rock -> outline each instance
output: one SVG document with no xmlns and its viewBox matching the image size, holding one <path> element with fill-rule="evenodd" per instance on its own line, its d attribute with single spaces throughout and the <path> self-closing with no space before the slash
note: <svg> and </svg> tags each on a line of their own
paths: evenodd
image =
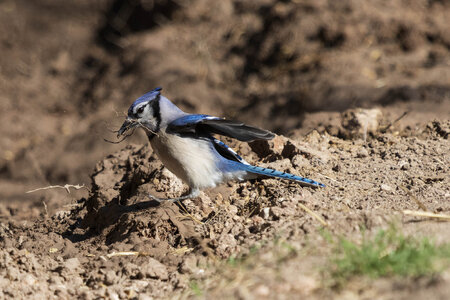
<svg viewBox="0 0 450 300">
<path fill-rule="evenodd" d="M 275 206 L 270 208 L 270 215 L 276 218 L 277 219 L 279 219 L 281 216 L 283 212 L 283 209 L 279 207 Z"/>
<path fill-rule="evenodd" d="M 140 294 L 138 299 L 141 300 L 153 300 L 154 298 L 146 294 Z"/>
<path fill-rule="evenodd" d="M 52 275 L 49 279 L 48 282 L 51 284 L 56 285 L 60 285 L 64 282 L 62 282 L 62 277 L 56 275 Z"/>
<path fill-rule="evenodd" d="M 161 280 L 168 280 L 168 272 L 166 267 L 161 263 L 155 259 L 153 258 L 149 258 L 149 261 L 143 266 L 141 271 L 142 271 L 144 275 L 148 278 L 160 279 Z"/>
<path fill-rule="evenodd" d="M 228 209 L 228 212 L 232 215 L 236 215 L 238 212 L 238 208 L 234 205 L 229 205 L 227 209 Z"/>
<path fill-rule="evenodd" d="M 78 259 L 79 258 L 70 258 L 65 261 L 63 265 L 64 267 L 65 268 L 70 271 L 74 271 L 78 269 L 80 267 L 80 263 Z"/>
<path fill-rule="evenodd" d="M 237 242 L 233 235 L 231 234 L 223 234 L 219 237 L 217 250 L 220 254 L 224 254 L 226 256 L 235 251 L 237 246 Z"/>
<path fill-rule="evenodd" d="M 406 161 L 400 161 L 399 164 L 401 170 L 409 170 L 410 168 L 410 164 Z"/>
<path fill-rule="evenodd" d="M 111 270 L 108 270 L 105 275 L 104 283 L 107 285 L 113 285 L 115 283 L 117 275 L 116 275 L 115 271 Z"/>
<path fill-rule="evenodd" d="M 79 276 L 75 276 L 71 278 L 71 280 L 74 286 L 77 287 L 82 286 L 83 284 L 83 279 Z"/>
<path fill-rule="evenodd" d="M 381 188 L 382 190 L 387 191 L 392 191 L 392 189 L 389 185 L 383 184 L 382 183 Z"/>
<path fill-rule="evenodd" d="M 264 223 L 264 219 L 259 216 L 256 215 L 254 216 L 250 219 L 249 219 L 253 224 L 255 226 L 260 226 Z"/>
<path fill-rule="evenodd" d="M 350 109 L 343 112 L 341 116 L 342 135 L 346 138 L 351 139 L 357 138 L 361 138 L 366 139 L 368 133 L 375 133 L 379 128 L 382 117 L 382 113 L 380 109 L 376 108 L 372 109 Z"/>
<path fill-rule="evenodd" d="M 262 215 L 261 215 L 264 219 L 268 219 L 270 215 L 269 216 L 270 212 L 270 208 L 269 207 L 265 207 L 262 211 Z"/>
<path fill-rule="evenodd" d="M 357 158 L 364 158 L 369 156 L 369 154 L 366 148 L 362 147 L 358 150 L 357 154 Z"/>
<path fill-rule="evenodd" d="M 129 264 L 125 264 L 122 270 L 122 273 L 126 276 L 135 278 L 139 272 L 139 267 L 136 265 L 132 263 L 127 263 Z"/>
<path fill-rule="evenodd" d="M 265 297 L 269 296 L 270 292 L 269 287 L 265 285 L 259 285 L 254 291 L 255 295 L 258 295 L 260 297 Z"/>
<path fill-rule="evenodd" d="M 32 275 L 30 274 L 26 274 L 21 280 L 21 282 L 25 285 L 31 286 L 35 285 L 37 281 L 36 282 L 36 278 Z"/>
<path fill-rule="evenodd" d="M 120 299 L 118 294 L 115 292 L 111 290 L 110 291 L 110 287 L 107 291 L 107 295 L 108 297 L 106 298 L 113 300 L 118 300 Z"/>
<path fill-rule="evenodd" d="M 183 261 L 180 267 L 180 271 L 185 274 L 194 274 L 196 269 L 197 269 L 197 260 L 195 256 L 187 256 Z"/>
</svg>

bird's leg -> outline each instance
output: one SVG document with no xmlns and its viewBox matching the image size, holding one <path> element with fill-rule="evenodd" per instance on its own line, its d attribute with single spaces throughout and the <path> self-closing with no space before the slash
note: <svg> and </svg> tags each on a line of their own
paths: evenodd
<svg viewBox="0 0 450 300">
<path fill-rule="evenodd" d="M 175 203 L 179 201 L 186 200 L 184 199 L 194 198 L 198 196 L 200 192 L 198 189 L 190 189 L 190 190 L 187 195 L 182 196 L 175 198 L 158 198 L 149 194 L 149 197 L 153 200 L 157 201 L 158 202 L 169 201 Z"/>
</svg>

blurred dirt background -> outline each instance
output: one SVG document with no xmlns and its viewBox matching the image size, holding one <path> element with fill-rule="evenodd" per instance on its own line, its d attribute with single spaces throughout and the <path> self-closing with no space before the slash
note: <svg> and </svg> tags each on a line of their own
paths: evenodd
<svg viewBox="0 0 450 300">
<path fill-rule="evenodd" d="M 5 0 L 0 3 L 0 277 L 1 297 L 43 297 L 127 298 L 215 296 L 245 298 L 327 298 L 444 299 L 450 292 L 450 273 L 431 279 L 401 279 L 371 282 L 356 280 L 341 291 L 325 285 L 321 271 L 329 251 L 319 232 L 322 225 L 299 207 L 301 202 L 324 218 L 334 232 L 358 236 L 361 226 L 375 230 L 397 220 L 405 231 L 430 236 L 439 242 L 450 240 L 450 224 L 402 216 L 402 209 L 420 209 L 413 199 L 418 197 L 431 212 L 450 213 L 449 144 L 450 123 L 450 2 L 445 0 L 383 1 L 289 1 L 123 0 L 107 1 Z M 123 120 L 125 112 L 135 98 L 159 85 L 165 95 L 186 111 L 223 116 L 272 130 L 280 135 L 273 142 L 248 144 L 229 141 L 249 162 L 299 174 L 326 183 L 327 189 L 314 190 L 271 179 L 225 185 L 185 203 L 190 215 L 176 204 L 156 205 L 145 198 L 147 192 L 176 196 L 183 190 L 183 184 L 160 165 L 141 131 L 119 145 L 108 143 Z M 220 265 L 223 259 L 250 253 L 255 246 L 262 249 L 258 262 L 247 270 L 235 273 Z M 25 193 L 32 189 L 59 184 L 85 184 L 88 189 L 72 190 L 70 194 L 61 189 Z M 107 257 L 115 251 L 139 251 L 140 257 Z M 296 251 L 285 254 L 276 241 L 286 242 Z M 192 285 L 193 280 L 202 281 L 202 292 Z"/>
</svg>

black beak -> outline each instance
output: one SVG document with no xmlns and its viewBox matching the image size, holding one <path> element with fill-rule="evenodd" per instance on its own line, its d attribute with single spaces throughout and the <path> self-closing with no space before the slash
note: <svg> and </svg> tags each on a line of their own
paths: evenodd
<svg viewBox="0 0 450 300">
<path fill-rule="evenodd" d="M 127 118 L 124 122 L 119 130 L 118 129 L 117 138 L 118 138 L 124 134 L 127 131 L 133 127 L 134 127 L 135 123 L 131 121 L 131 120 Z"/>
</svg>

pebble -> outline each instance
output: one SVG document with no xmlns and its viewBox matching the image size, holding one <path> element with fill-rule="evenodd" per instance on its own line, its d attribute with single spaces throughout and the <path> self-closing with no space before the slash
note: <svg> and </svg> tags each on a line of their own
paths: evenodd
<svg viewBox="0 0 450 300">
<path fill-rule="evenodd" d="M 369 156 L 369 154 L 366 148 L 360 148 L 357 153 L 357 157 L 360 158 L 364 158 Z"/>
<path fill-rule="evenodd" d="M 185 258 L 181 265 L 180 271 L 185 274 L 193 274 L 194 272 L 197 268 L 197 260 L 195 256 L 189 256 Z"/>
<path fill-rule="evenodd" d="M 120 299 L 118 294 L 115 292 L 109 289 L 108 288 L 107 293 L 108 299 L 117 300 L 119 300 Z"/>
<path fill-rule="evenodd" d="M 387 191 L 392 191 L 392 189 L 389 185 L 383 184 L 382 183 L 381 188 L 382 190 Z"/>
<path fill-rule="evenodd" d="M 141 270 L 146 277 L 158 279 L 163 280 L 168 280 L 168 272 L 166 267 L 161 263 L 155 259 L 150 257 L 148 263 L 143 266 Z"/>
<path fill-rule="evenodd" d="M 13 267 L 9 267 L 6 272 L 7 276 L 6 277 L 14 281 L 14 280 L 18 280 L 20 276 L 20 272 L 18 268 Z"/>
<path fill-rule="evenodd" d="M 260 285 L 254 290 L 255 294 L 259 296 L 260 297 L 265 297 L 269 296 L 270 292 L 269 287 L 265 285 Z"/>
<path fill-rule="evenodd" d="M 238 208 L 234 205 L 229 205 L 228 207 L 228 211 L 229 213 L 234 215 L 238 213 Z"/>
<path fill-rule="evenodd" d="M 33 275 L 29 274 L 26 274 L 21 280 L 21 282 L 25 285 L 32 286 L 36 283 L 36 279 Z"/>
<path fill-rule="evenodd" d="M 405 161 L 401 161 L 400 163 L 399 161 L 399 165 L 401 169 L 402 170 L 406 170 L 410 169 L 410 165 L 409 163 Z"/>
<path fill-rule="evenodd" d="M 268 219 L 270 214 L 270 209 L 269 207 L 265 207 L 262 211 L 262 215 L 263 219 Z"/>
<path fill-rule="evenodd" d="M 62 278 L 59 276 L 54 275 L 49 278 L 49 283 L 52 284 L 58 285 L 62 284 Z"/>
<path fill-rule="evenodd" d="M 79 258 L 69 258 L 71 259 L 67 259 L 64 263 L 64 267 L 70 271 L 74 271 L 78 268 L 80 267 L 80 263 L 78 259 Z"/>
<path fill-rule="evenodd" d="M 283 211 L 284 210 L 279 207 L 278 207 L 275 206 L 270 208 L 270 215 L 271 215 L 277 218 L 280 218 L 283 212 Z"/>
<path fill-rule="evenodd" d="M 111 270 L 110 270 L 106 272 L 104 282 L 107 285 L 111 285 L 115 283 L 115 280 L 117 276 L 116 275 L 115 271 Z"/>
<path fill-rule="evenodd" d="M 138 299 L 141 300 L 153 300 L 154 298 L 146 294 L 140 294 Z"/>
</svg>

